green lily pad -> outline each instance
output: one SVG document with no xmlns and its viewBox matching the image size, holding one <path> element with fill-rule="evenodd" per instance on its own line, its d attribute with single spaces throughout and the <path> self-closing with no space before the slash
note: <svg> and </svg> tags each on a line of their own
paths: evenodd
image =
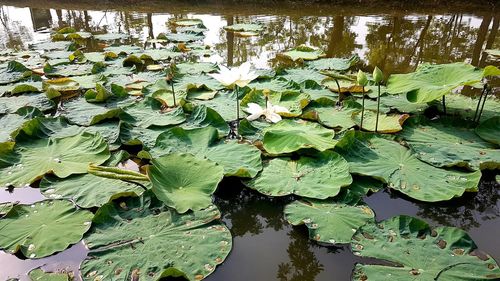
<svg viewBox="0 0 500 281">
<path fill-rule="evenodd" d="M 83 126 L 88 126 L 96 124 L 105 120 L 110 119 L 118 118 L 124 111 L 118 106 L 123 103 L 123 107 L 124 106 L 131 102 L 124 101 L 120 102 L 115 99 L 109 99 L 105 102 L 101 103 L 91 103 L 87 102 L 84 98 L 78 98 L 64 103 L 62 111 L 60 115 L 66 117 L 69 121 L 71 123 Z"/>
<path fill-rule="evenodd" d="M 343 106 L 341 107 L 336 106 L 336 102 L 333 100 L 323 98 L 313 102 L 305 109 L 303 114 L 300 118 L 317 121 L 324 126 L 331 128 L 335 128 L 345 130 L 355 126 L 356 124 L 352 116 L 354 113 L 360 111 L 361 105 L 356 102 L 352 100 L 345 100 Z"/>
<path fill-rule="evenodd" d="M 147 128 L 151 126 L 167 126 L 180 124 L 186 120 L 185 114 L 181 107 L 178 107 L 170 111 L 163 111 L 160 105 L 157 104 L 158 102 L 152 99 L 148 99 L 141 102 L 137 102 L 129 106 L 123 108 L 127 116 L 131 117 L 131 120 L 127 120 L 127 118 L 121 118 L 130 123 L 140 127 Z"/>
<path fill-rule="evenodd" d="M 387 261 L 394 265 L 357 264 L 353 274 L 353 280 L 438 280 L 447 281 L 462 280 L 466 281 L 481 280 L 498 280 L 500 273 L 498 265 L 493 258 L 479 251 L 471 238 L 463 230 L 452 227 L 438 227 L 433 229 L 425 222 L 416 218 L 405 216 L 397 216 L 376 224 L 367 224 L 359 229 L 353 237 L 352 242 L 352 250 L 355 255 Z"/>
<path fill-rule="evenodd" d="M 238 23 L 240 24 L 235 24 L 227 26 L 224 27 L 225 30 L 233 31 L 237 31 L 242 32 L 240 31 L 249 32 L 259 32 L 263 30 L 263 25 L 259 24 L 251 23 Z"/>
<path fill-rule="evenodd" d="M 334 244 L 338 243 L 342 244 L 351 242 L 351 238 L 358 228 L 370 222 L 374 222 L 374 212 L 368 206 L 361 204 L 355 206 L 329 199 L 325 200 L 304 199 L 300 201 L 295 201 L 285 207 L 284 213 L 288 222 L 293 225 L 300 225 L 304 224 L 309 228 L 309 238 L 320 242 Z"/>
<path fill-rule="evenodd" d="M 107 33 L 105 34 L 101 34 L 93 35 L 94 38 L 98 40 L 105 41 L 110 41 L 127 39 L 129 36 L 129 35 L 122 33 Z"/>
<path fill-rule="evenodd" d="M 204 35 L 189 33 L 169 33 L 164 35 L 166 37 L 168 41 L 178 43 L 183 43 L 192 42 L 196 41 L 203 40 L 205 36 Z"/>
<path fill-rule="evenodd" d="M 182 19 L 177 19 L 169 21 L 169 23 L 170 23 L 177 26 L 194 26 L 198 25 L 203 24 L 203 21 L 200 19 L 191 19 L 186 18 Z"/>
<path fill-rule="evenodd" d="M 280 112 L 280 115 L 286 117 L 296 117 L 302 115 L 302 109 L 306 107 L 310 103 L 310 98 L 308 94 L 302 93 L 299 91 L 294 91 L 288 90 L 281 92 L 276 92 L 272 91 L 268 92 L 268 98 L 270 103 L 274 106 L 281 106 L 289 110 L 286 112 Z M 254 103 L 259 105 L 263 108 L 266 108 L 266 101 L 265 96 L 263 90 L 256 90 L 254 89 L 246 94 L 240 102 L 240 106 L 245 107 L 250 103 Z"/>
<path fill-rule="evenodd" d="M 204 128 L 185 130 L 179 127 L 173 128 L 159 135 L 154 148 L 151 152 L 151 154 L 160 156 L 168 153 L 177 152 L 191 153 L 197 157 L 206 158 L 224 167 L 224 172 L 225 176 L 232 176 L 254 178 L 262 168 L 261 157 L 261 153 L 259 149 L 252 145 L 232 141 L 228 142 L 220 142 L 218 139 L 218 131 L 213 127 L 209 126 Z"/>
<path fill-rule="evenodd" d="M 199 104 L 203 105 L 212 109 L 219 113 L 220 116 L 227 122 L 235 120 L 237 118 L 235 105 L 236 101 L 236 95 L 234 91 L 218 91 L 214 98 L 210 100 L 199 101 L 199 100 L 192 102 L 198 105 Z M 240 107 L 240 116 L 245 116 L 242 105 Z"/>
<path fill-rule="evenodd" d="M 217 70 L 217 68 L 215 64 L 206 62 L 186 62 L 184 63 L 176 64 L 177 70 L 178 68 L 179 73 L 184 74 L 188 74 L 192 75 L 196 74 L 207 73 L 213 72 Z"/>
<path fill-rule="evenodd" d="M 309 61 L 318 59 L 327 55 L 321 50 L 305 46 L 300 46 L 288 51 L 281 54 L 281 55 L 290 59 L 294 61 L 300 60 Z"/>
<path fill-rule="evenodd" d="M 17 114 L 7 114 L 9 115 L 0 116 L 0 124 L 2 125 L 2 129 L 0 132 L 0 144 L 4 142 L 11 141 L 13 140 L 18 130 L 25 122 L 29 120 L 25 117 Z"/>
<path fill-rule="evenodd" d="M 406 74 L 395 74 L 390 76 L 387 83 L 387 91 L 392 94 L 407 93 L 407 97 L 410 102 L 423 103 L 432 101 L 450 93 L 454 89 L 460 86 L 467 85 L 473 85 L 479 82 L 482 78 L 483 71 L 469 64 L 461 63 L 452 63 L 437 65 L 423 64 L 419 66 L 415 72 Z"/>
<path fill-rule="evenodd" d="M 259 80 L 255 80 L 250 83 L 247 87 L 257 90 L 268 90 L 276 92 L 281 92 L 291 90 L 300 90 L 300 86 L 296 83 L 291 81 L 288 81 L 282 78 L 274 78 L 276 79 Z"/>
<path fill-rule="evenodd" d="M 99 207 L 117 198 L 140 195 L 146 190 L 138 184 L 119 180 L 100 177 L 90 174 L 74 175 L 64 179 L 53 176 L 45 176 L 40 183 L 40 190 L 42 194 L 48 198 L 55 199 L 59 199 L 63 198 L 73 200 L 79 207 L 86 208 Z"/>
<path fill-rule="evenodd" d="M 45 257 L 66 249 L 69 245 L 74 244 L 81 240 L 84 234 L 90 227 L 93 214 L 89 211 L 78 209 L 69 201 L 63 200 L 46 200 L 30 205 L 17 205 L 12 208 L 7 215 L 0 220 L 0 229 L 2 229 L 2 235 L 0 235 L 0 248 L 13 253 L 21 252 L 25 257 L 32 258 L 40 258 Z"/>
<path fill-rule="evenodd" d="M 395 133 L 400 131 L 403 129 L 402 125 L 409 116 L 408 114 L 388 114 L 379 113 L 377 132 L 382 133 Z M 377 121 L 377 112 L 370 110 L 365 110 L 363 118 L 363 130 L 375 132 Z M 352 117 L 357 126 L 361 126 L 361 111 L 357 111 L 353 113 Z"/>
<path fill-rule="evenodd" d="M 230 252 L 232 245 L 231 233 L 223 224 L 219 222 L 220 214 L 215 206 L 211 206 L 203 210 L 179 214 L 163 205 L 148 192 L 141 197 L 129 199 L 121 203 L 117 202 L 112 202 L 100 208 L 94 219 L 92 228 L 85 238 L 87 244 L 90 250 L 89 257 L 80 265 L 84 281 L 99 279 L 104 280 L 116 279 L 129 280 L 135 278 L 151 281 L 159 279 L 173 269 L 183 272 L 189 280 L 200 280 L 212 273 L 217 265 L 221 264 Z"/>
<path fill-rule="evenodd" d="M 466 167 L 473 170 L 482 169 L 496 169 L 500 167 L 500 150 L 496 149 L 495 145 L 485 141 L 476 135 L 473 129 L 470 129 L 463 125 L 463 121 L 457 120 L 457 121 L 442 119 L 435 121 L 426 120 L 422 118 L 419 120 L 414 120 L 407 125 L 400 135 L 416 153 L 415 156 L 421 160 L 437 167 L 444 167 L 459 166 Z"/>
<path fill-rule="evenodd" d="M 31 75 L 28 68 L 27 68 L 22 64 L 16 61 L 11 61 L 7 64 L 4 64 L 0 65 L 0 85 L 2 85 L 16 82 L 30 75 Z"/>
<path fill-rule="evenodd" d="M 28 275 L 29 275 L 31 281 L 70 281 L 70 277 L 65 273 L 54 273 L 46 272 L 40 269 L 36 269 L 31 271 L 30 271 Z"/>
<path fill-rule="evenodd" d="M 7 186 L 11 185 L 18 187 L 29 184 L 38 179 L 47 173 L 52 173 L 61 178 L 65 178 L 72 174 L 81 174 L 87 172 L 87 168 L 90 163 L 100 164 L 107 160 L 110 156 L 108 146 L 102 137 L 85 132 L 81 134 L 64 138 L 58 138 L 40 139 L 25 143 L 17 144 L 13 152 L 0 154 L 0 158 L 6 160 L 7 165 L 0 165 L 0 186 Z"/>
<path fill-rule="evenodd" d="M 308 62 L 307 65 L 313 69 L 318 70 L 328 70 L 345 71 L 352 67 L 354 65 L 359 62 L 360 58 L 356 55 L 349 58 L 325 58 L 314 61 Z"/>
<path fill-rule="evenodd" d="M 307 81 L 313 81 L 317 83 L 317 84 L 321 84 L 321 82 L 327 77 L 312 69 L 306 68 L 302 68 L 300 69 L 286 69 L 284 74 L 280 75 L 282 77 L 287 80 L 292 81 L 296 83 L 301 84 Z"/>
<path fill-rule="evenodd" d="M 450 94 L 446 96 L 446 110 L 447 114 L 452 115 L 458 115 L 465 119 L 472 119 L 475 115 L 478 99 L 474 99 L 460 94 Z M 494 97 L 488 96 L 486 100 L 482 115 L 481 116 L 481 120 L 486 120 L 493 117 L 497 116 L 500 111 L 500 99 Z M 441 101 L 436 101 L 431 104 L 435 105 L 438 110 L 442 110 L 442 105 Z"/>
<path fill-rule="evenodd" d="M 340 191 L 342 187 L 352 184 L 352 178 L 349 172 L 349 165 L 339 154 L 330 151 L 326 151 L 310 157 L 304 156 L 297 160 L 286 158 L 275 158 L 266 163 L 262 172 L 254 179 L 248 182 L 247 185 L 263 194 L 271 196 L 283 196 L 291 194 L 312 198 L 323 199 L 337 195 Z"/>
<path fill-rule="evenodd" d="M 223 168 L 214 162 L 205 159 L 201 159 L 189 154 L 172 153 L 152 160 L 152 164 L 147 172 L 152 184 L 152 190 L 159 199 L 164 202 L 167 206 L 175 208 L 180 213 L 184 213 L 190 210 L 200 210 L 206 208 L 211 205 L 212 201 L 211 196 L 215 191 L 218 184 L 223 178 Z"/>
<path fill-rule="evenodd" d="M 493 143 L 497 145 L 500 145 L 500 116 L 496 116 L 483 121 L 475 130 L 476 134 L 483 139 L 491 143 Z"/>
<path fill-rule="evenodd" d="M 333 130 L 326 129 L 317 124 L 305 121 L 300 121 L 285 119 L 264 129 L 263 147 L 269 154 L 280 154 L 293 152 L 303 148 L 313 148 L 319 151 L 335 148 L 336 142 L 333 138 L 335 134 Z"/>
<path fill-rule="evenodd" d="M 165 132 L 165 128 L 161 128 L 154 127 L 146 128 L 136 127 L 130 124 L 125 122 L 120 122 L 120 139 L 121 143 L 129 145 L 143 145 L 145 149 L 149 149 L 154 147 L 156 139 L 161 133 Z"/>
<path fill-rule="evenodd" d="M 219 135 L 224 136 L 229 133 L 229 126 L 223 118 L 214 110 L 210 108 L 203 105 L 197 105 L 193 110 L 188 118 L 186 123 L 182 124 L 182 127 L 187 129 L 200 128 L 211 126 L 215 127 L 219 131 Z"/>
<path fill-rule="evenodd" d="M 470 173 L 438 168 L 421 161 L 408 149 L 396 142 L 386 138 L 374 134 L 349 131 L 343 137 L 336 147 L 336 150 L 349 162 L 351 173 L 369 176 L 379 179 L 387 183 L 390 188 L 397 190 L 412 198 L 423 201 L 430 202 L 449 200 L 455 197 L 461 196 L 466 191 L 477 191 L 481 173 L 478 171 Z"/>
</svg>

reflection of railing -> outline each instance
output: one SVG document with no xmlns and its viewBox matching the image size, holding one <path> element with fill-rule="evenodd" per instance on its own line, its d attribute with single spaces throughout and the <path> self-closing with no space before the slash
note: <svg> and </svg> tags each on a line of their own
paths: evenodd
<svg viewBox="0 0 500 281">
<path fill-rule="evenodd" d="M 475 14 L 494 13 L 499 4 L 497 0 L 459 0 L 455 1 L 443 0 L 411 1 L 389 0 L 371 0 L 349 1 L 343 0 L 321 1 L 299 0 L 292 1 L 244 0 L 208 0 L 202 1 L 169 0 L 167 5 L 165 5 L 166 0 L 154 0 L 148 1 L 146 6 L 144 0 L 111 0 L 107 1 L 89 0 L 70 1 L 66 0 L 4 0 L 2 4 L 23 7 L 29 7 L 45 9 L 49 7 L 56 9 L 69 9 L 78 10 L 99 8 L 99 9 L 122 10 L 131 10 L 143 12 L 164 12 L 175 13 L 188 11 L 194 13 L 213 13 L 243 15 L 254 14 L 303 15 L 309 14 L 320 15 L 329 15 L 338 14 L 346 16 L 364 14 L 380 14 L 423 13 L 428 14 L 451 13 L 471 13 Z"/>
</svg>

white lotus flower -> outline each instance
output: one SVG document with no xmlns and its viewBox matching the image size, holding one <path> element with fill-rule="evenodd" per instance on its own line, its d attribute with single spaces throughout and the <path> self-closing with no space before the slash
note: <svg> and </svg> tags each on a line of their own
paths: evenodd
<svg viewBox="0 0 500 281">
<path fill-rule="evenodd" d="M 250 121 L 256 120 L 262 116 L 265 116 L 267 122 L 278 123 L 282 119 L 279 113 L 289 113 L 288 109 L 284 107 L 275 105 L 272 105 L 271 102 L 267 101 L 267 108 L 263 108 L 259 105 L 255 103 L 248 103 L 246 111 L 250 114 L 246 119 Z"/>
<path fill-rule="evenodd" d="M 233 89 L 235 85 L 240 87 L 244 87 L 250 83 L 253 80 L 259 76 L 253 71 L 250 71 L 251 64 L 248 62 L 244 62 L 241 66 L 232 68 L 230 69 L 219 64 L 220 72 L 215 74 L 208 74 L 212 77 L 217 80 L 227 88 Z"/>
</svg>

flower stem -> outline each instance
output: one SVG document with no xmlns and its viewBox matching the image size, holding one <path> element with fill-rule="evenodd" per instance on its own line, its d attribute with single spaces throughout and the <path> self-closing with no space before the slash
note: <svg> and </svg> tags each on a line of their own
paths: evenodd
<svg viewBox="0 0 500 281">
<path fill-rule="evenodd" d="M 365 98 L 364 91 L 365 93 L 364 87 L 363 85 L 362 90 L 362 106 L 361 121 L 360 128 L 362 131 L 363 127 L 364 114 L 365 104 Z"/>
<path fill-rule="evenodd" d="M 173 100 L 174 107 L 178 106 L 176 104 L 175 92 L 174 87 L 174 83 L 172 78 L 171 85 L 172 92 Z"/>
<path fill-rule="evenodd" d="M 485 92 L 486 92 L 487 86 L 487 84 L 484 84 L 482 91 L 480 95 L 480 97 L 477 105 L 476 108 L 475 114 L 473 118 L 473 122 L 476 122 L 476 118 L 479 111 L 480 105 L 481 105 L 481 101 Z"/>
<path fill-rule="evenodd" d="M 378 83 L 378 90 L 377 107 L 377 114 L 376 119 L 375 132 L 379 131 L 378 130 L 379 113 L 380 109 L 380 83 Z"/>
<path fill-rule="evenodd" d="M 235 128 L 236 130 L 236 136 L 238 136 L 239 122 L 240 117 L 239 114 L 239 86 L 236 85 L 235 87 L 236 97 L 236 116 L 237 116 Z"/>
<path fill-rule="evenodd" d="M 334 79 L 336 83 L 338 90 L 338 96 L 339 94 L 337 105 L 339 105 L 340 107 L 341 101 L 341 88 L 337 79 Z"/>
<path fill-rule="evenodd" d="M 482 104 L 481 108 L 477 117 L 477 123 L 479 123 L 481 117 L 485 104 L 487 97 L 491 90 L 491 88 L 488 88 L 485 93 L 484 96 L 482 103 Z"/>
<path fill-rule="evenodd" d="M 443 112 L 445 116 L 446 114 L 446 106 L 445 95 L 443 95 L 442 98 Z"/>
</svg>

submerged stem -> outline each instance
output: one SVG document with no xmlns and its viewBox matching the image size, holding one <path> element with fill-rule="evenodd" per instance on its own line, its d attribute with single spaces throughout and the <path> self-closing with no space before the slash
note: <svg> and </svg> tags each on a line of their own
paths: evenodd
<svg viewBox="0 0 500 281">
<path fill-rule="evenodd" d="M 340 106 L 341 102 L 341 88 L 339 83 L 337 79 L 334 79 L 336 83 L 338 90 L 338 95 L 339 95 L 337 104 Z"/>
<path fill-rule="evenodd" d="M 364 86 L 362 86 L 362 106 L 361 121 L 360 128 L 362 131 L 363 127 L 364 113 L 365 106 L 365 103 Z"/>
<path fill-rule="evenodd" d="M 377 112 L 376 119 L 375 132 L 379 131 L 378 130 L 379 113 L 380 109 L 380 83 L 378 83 L 378 90 L 377 107 Z"/>
</svg>

